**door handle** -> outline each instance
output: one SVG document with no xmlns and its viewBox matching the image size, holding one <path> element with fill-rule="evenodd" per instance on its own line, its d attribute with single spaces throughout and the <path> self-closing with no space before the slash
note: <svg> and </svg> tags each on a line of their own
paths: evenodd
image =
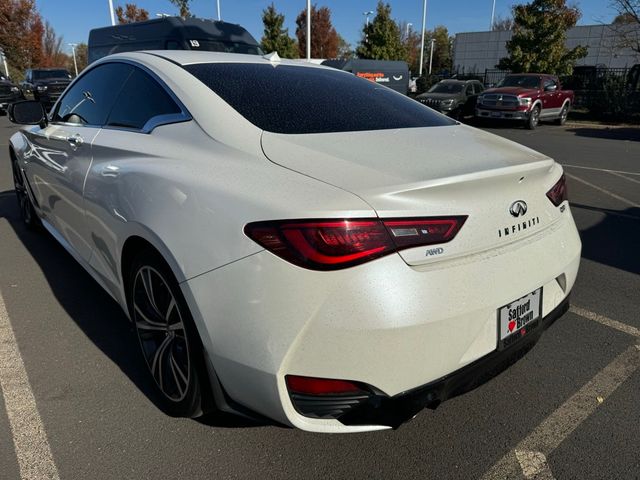
<svg viewBox="0 0 640 480">
<path fill-rule="evenodd" d="M 101 169 L 100 174 L 103 177 L 115 178 L 118 177 L 119 173 L 119 167 L 115 165 L 107 165 Z"/>
<path fill-rule="evenodd" d="M 76 148 L 80 146 L 84 143 L 84 140 L 82 136 L 78 134 L 76 134 L 66 138 L 67 142 L 71 144 L 73 146 L 72 147 Z"/>
</svg>

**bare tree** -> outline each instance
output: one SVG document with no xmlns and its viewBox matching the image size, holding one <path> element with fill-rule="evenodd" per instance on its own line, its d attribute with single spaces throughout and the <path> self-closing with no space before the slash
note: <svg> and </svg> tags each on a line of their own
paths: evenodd
<svg viewBox="0 0 640 480">
<path fill-rule="evenodd" d="M 513 17 L 505 17 L 497 16 L 493 22 L 492 31 L 499 31 L 512 30 L 514 26 L 514 21 Z"/>
<path fill-rule="evenodd" d="M 46 67 L 57 67 L 62 66 L 66 63 L 67 55 L 63 53 L 62 48 L 63 37 L 57 35 L 54 29 L 50 23 L 47 20 L 44 25 L 44 30 L 42 40 L 42 59 L 39 66 Z"/>
<path fill-rule="evenodd" d="M 610 27 L 618 39 L 616 47 L 620 48 L 629 48 L 640 55 L 640 0 L 610 0 L 612 6 L 618 13 Z"/>
</svg>

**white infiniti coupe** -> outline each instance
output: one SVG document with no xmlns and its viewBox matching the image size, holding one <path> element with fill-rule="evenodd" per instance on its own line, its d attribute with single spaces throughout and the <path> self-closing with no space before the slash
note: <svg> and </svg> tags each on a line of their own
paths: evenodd
<svg viewBox="0 0 640 480">
<path fill-rule="evenodd" d="M 581 244 L 567 201 L 563 169 L 550 158 L 509 141 L 456 122 L 392 90 L 338 70 L 268 57 L 182 51 L 121 53 L 92 64 L 69 87 L 47 116 L 37 102 L 17 102 L 9 112 L 13 122 L 29 125 L 11 137 L 9 148 L 22 217 L 29 227 L 41 223 L 124 309 L 136 327 L 143 357 L 169 414 L 192 417 L 215 408 L 245 415 L 259 415 L 312 432 L 354 432 L 396 427 L 419 412 L 475 385 L 532 346 L 545 328 L 565 312 L 579 266 Z"/>
</svg>

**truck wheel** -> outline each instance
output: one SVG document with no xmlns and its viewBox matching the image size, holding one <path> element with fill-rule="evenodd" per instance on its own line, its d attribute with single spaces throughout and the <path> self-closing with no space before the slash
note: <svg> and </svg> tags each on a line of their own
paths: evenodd
<svg viewBox="0 0 640 480">
<path fill-rule="evenodd" d="M 555 123 L 558 125 L 564 125 L 566 122 L 568 115 L 568 114 L 570 107 L 569 103 L 566 103 L 563 107 L 558 118 Z"/>
<path fill-rule="evenodd" d="M 541 112 L 540 106 L 535 106 L 532 110 L 527 121 L 526 125 L 527 129 L 532 130 L 533 130 L 538 126 L 540 117 L 540 110 Z"/>
</svg>

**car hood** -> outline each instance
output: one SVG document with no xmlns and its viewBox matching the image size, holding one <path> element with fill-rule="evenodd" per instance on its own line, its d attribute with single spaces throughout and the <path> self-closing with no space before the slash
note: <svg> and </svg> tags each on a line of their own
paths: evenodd
<svg viewBox="0 0 640 480">
<path fill-rule="evenodd" d="M 510 141 L 474 128 L 458 124 L 450 126 L 355 132 L 296 135 L 288 135 L 263 132 L 262 145 L 264 153 L 272 162 L 356 194 L 366 201 L 379 212 L 397 209 L 398 202 L 405 193 L 466 178 L 478 177 L 478 173 L 504 169 L 525 169 L 524 165 L 543 160 L 553 162 L 546 156 Z"/>
<path fill-rule="evenodd" d="M 67 84 L 71 83 L 71 80 L 67 78 L 61 77 L 57 78 L 51 78 L 40 80 L 33 81 L 35 85 L 38 85 L 59 84 Z"/>
<path fill-rule="evenodd" d="M 446 100 L 449 99 L 456 99 L 461 95 L 459 94 L 436 93 L 424 93 L 418 96 L 415 98 L 419 100 L 424 99 Z"/>
<path fill-rule="evenodd" d="M 483 94 L 492 94 L 497 93 L 514 95 L 518 96 L 527 94 L 531 94 L 537 92 L 537 89 L 531 89 L 519 87 L 501 87 L 499 88 L 495 88 L 489 89 L 484 91 Z"/>
</svg>

